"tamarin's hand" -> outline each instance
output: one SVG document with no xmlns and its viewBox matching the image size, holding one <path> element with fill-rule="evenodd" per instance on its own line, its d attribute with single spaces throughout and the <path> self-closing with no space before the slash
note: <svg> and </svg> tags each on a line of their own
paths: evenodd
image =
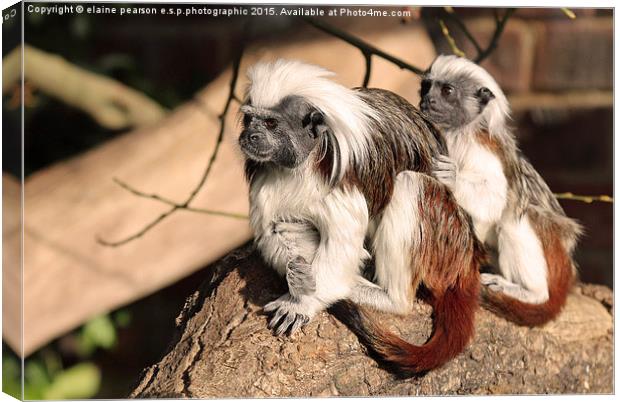
<svg viewBox="0 0 620 402">
<path fill-rule="evenodd" d="M 444 155 L 440 155 L 433 159 L 433 174 L 439 181 L 447 186 L 452 190 L 454 187 L 456 182 L 457 168 L 456 163 L 449 157 Z"/>
</svg>

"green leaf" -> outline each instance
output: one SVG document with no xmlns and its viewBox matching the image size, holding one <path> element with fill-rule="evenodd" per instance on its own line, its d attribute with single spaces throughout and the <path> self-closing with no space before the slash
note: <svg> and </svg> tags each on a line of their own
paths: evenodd
<svg viewBox="0 0 620 402">
<path fill-rule="evenodd" d="M 20 378 L 20 364 L 17 359 L 13 358 L 6 353 L 3 353 L 2 360 L 2 376 L 3 380 L 11 378 Z"/>
<path fill-rule="evenodd" d="M 24 387 L 24 399 L 27 400 L 39 400 L 43 399 L 44 391 L 45 393 L 45 388 L 37 385 L 33 385 L 28 383 L 29 382 L 25 382 Z"/>
<path fill-rule="evenodd" d="M 44 388 L 50 383 L 50 379 L 42 362 L 35 360 L 26 361 L 24 375 L 26 382 L 35 387 Z"/>
<path fill-rule="evenodd" d="M 54 350 L 48 346 L 40 350 L 39 353 L 47 373 L 50 378 L 54 376 L 61 371 L 63 367 L 61 359 L 59 354 Z"/>
<path fill-rule="evenodd" d="M 43 395 L 44 399 L 86 399 L 91 398 L 96 395 L 100 387 L 101 381 L 101 374 L 99 368 L 92 363 L 81 363 L 73 366 L 57 375 Z"/>
<path fill-rule="evenodd" d="M 96 346 L 91 338 L 82 332 L 77 338 L 77 346 L 76 344 L 77 353 L 83 358 L 87 358 L 91 356 L 95 350 Z"/>
<path fill-rule="evenodd" d="M 108 349 L 115 345 L 117 337 L 116 334 L 116 330 L 112 321 L 108 315 L 102 315 L 91 320 L 84 325 L 82 332 L 82 336 L 90 341 L 93 345 L 107 349 Z"/>
<path fill-rule="evenodd" d="M 24 369 L 24 399 L 42 399 L 45 391 L 50 383 L 50 379 L 46 369 L 42 361 L 39 358 L 33 357 L 26 361 Z"/>
<path fill-rule="evenodd" d="M 2 387 L 2 392 L 3 392 L 17 399 L 21 400 L 21 385 L 19 381 L 19 380 L 14 379 L 10 380 L 4 380 L 3 378 Z"/>
<path fill-rule="evenodd" d="M 2 357 L 2 391 L 15 398 L 21 399 L 21 389 L 20 366 L 19 361 L 4 353 Z"/>
<path fill-rule="evenodd" d="M 124 328 L 128 326 L 131 322 L 132 317 L 130 311 L 126 309 L 125 309 L 117 311 L 114 315 L 114 321 L 118 328 Z"/>
</svg>

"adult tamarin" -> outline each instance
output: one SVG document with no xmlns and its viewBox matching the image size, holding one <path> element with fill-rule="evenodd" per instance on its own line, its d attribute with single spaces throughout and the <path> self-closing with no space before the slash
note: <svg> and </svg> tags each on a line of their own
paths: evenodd
<svg viewBox="0 0 620 402">
<path fill-rule="evenodd" d="M 466 346 L 474 331 L 474 315 L 479 303 L 479 266 L 484 254 L 474 234 L 470 218 L 458 205 L 446 186 L 430 176 L 433 158 L 445 147 L 438 132 L 405 100 L 390 92 L 377 89 L 349 89 L 329 79 L 332 73 L 319 67 L 294 61 L 279 61 L 254 65 L 248 72 L 249 83 L 245 103 L 241 108 L 244 126 L 238 141 L 246 160 L 245 170 L 250 186 L 250 220 L 258 249 L 268 264 L 287 279 L 289 292 L 264 307 L 272 316 L 269 326 L 278 334 L 295 331 L 330 304 L 339 317 L 372 349 L 384 360 L 393 364 L 406 373 L 419 373 L 437 367 L 455 356 Z M 434 310 L 434 331 L 429 341 L 421 346 L 412 345 L 392 334 L 375 322 L 354 303 L 365 304 L 381 310 L 403 314 L 409 312 L 419 285 L 425 287 Z M 375 260 L 374 283 L 364 278 L 360 271 L 371 254 Z"/>
<path fill-rule="evenodd" d="M 497 261 L 500 274 L 484 273 L 481 277 L 485 303 L 489 308 L 520 324 L 532 326 L 541 325 L 554 318 L 564 305 L 575 276 L 575 264 L 571 256 L 582 227 L 567 216 L 545 182 L 518 149 L 513 135 L 507 124 L 509 113 L 508 101 L 496 82 L 483 68 L 466 59 L 454 56 L 439 56 L 422 79 L 420 109 L 442 132 L 447 144 L 449 157 L 441 155 L 436 159 L 434 175 L 451 189 L 458 202 L 472 217 L 478 239 L 497 252 Z"/>
</svg>

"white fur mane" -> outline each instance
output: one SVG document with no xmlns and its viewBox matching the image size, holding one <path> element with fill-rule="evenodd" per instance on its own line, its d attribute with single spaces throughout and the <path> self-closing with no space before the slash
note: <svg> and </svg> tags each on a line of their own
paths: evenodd
<svg viewBox="0 0 620 402">
<path fill-rule="evenodd" d="M 357 92 L 341 85 L 330 79 L 336 74 L 321 67 L 293 60 L 278 59 L 272 62 L 259 62 L 248 70 L 249 85 L 246 94 L 254 107 L 265 108 L 271 108 L 277 105 L 283 98 L 293 95 L 302 97 L 323 113 L 339 144 L 340 150 L 340 160 L 335 160 L 331 170 L 332 174 L 332 180 L 340 180 L 350 164 L 361 163 L 368 157 L 368 140 L 371 134 L 369 124 L 371 118 L 377 119 L 376 113 L 360 96 Z M 334 177 L 335 172 L 340 172 L 338 177 Z"/>
<path fill-rule="evenodd" d="M 501 135 L 506 134 L 507 121 L 510 115 L 510 107 L 507 98 L 497 83 L 489 73 L 483 68 L 468 59 L 452 55 L 440 55 L 435 59 L 427 76 L 432 80 L 449 81 L 465 78 L 473 80 L 481 85 L 486 87 L 494 94 L 495 98 L 488 103 L 480 117 L 474 120 L 473 125 L 485 127 L 491 135 Z"/>
</svg>

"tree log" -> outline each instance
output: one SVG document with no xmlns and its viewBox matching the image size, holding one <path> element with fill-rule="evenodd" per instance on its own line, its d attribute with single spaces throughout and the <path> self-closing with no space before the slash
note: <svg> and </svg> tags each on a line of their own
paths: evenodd
<svg viewBox="0 0 620 402">
<path fill-rule="evenodd" d="M 476 316 L 476 337 L 459 356 L 444 366 L 421 377 L 402 380 L 387 371 L 368 355 L 355 336 L 342 324 L 327 312 L 322 312 L 298 333 L 290 337 L 275 337 L 267 328 L 266 318 L 260 307 L 285 292 L 285 282 L 263 264 L 251 245 L 245 245 L 209 268 L 204 284 L 187 301 L 176 322 L 177 331 L 168 351 L 160 362 L 146 369 L 137 388 L 130 395 L 135 398 L 184 397 L 202 398 L 259 397 L 430 395 L 477 394 L 613 393 L 612 291 L 604 286 L 578 284 L 569 297 L 566 308 L 556 320 L 540 328 L 519 327 L 482 309 Z M 375 312 L 378 320 L 412 342 L 423 343 L 431 332 L 431 308 L 422 302 L 417 302 L 411 315 L 402 317 Z"/>
</svg>

